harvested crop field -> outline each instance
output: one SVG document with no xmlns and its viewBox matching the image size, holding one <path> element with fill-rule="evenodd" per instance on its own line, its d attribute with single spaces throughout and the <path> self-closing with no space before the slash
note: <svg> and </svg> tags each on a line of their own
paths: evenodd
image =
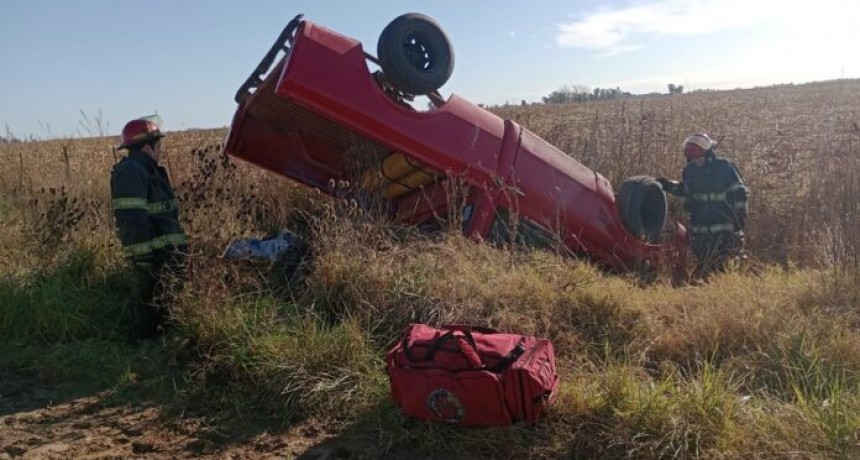
<svg viewBox="0 0 860 460">
<path fill-rule="evenodd" d="M 679 144 L 687 133 L 704 130 L 723 140 L 718 150 L 736 161 L 752 191 L 748 235 L 749 263 L 702 283 L 673 283 L 665 273 L 649 284 L 628 275 L 612 275 L 576 258 L 518 247 L 495 247 L 461 237 L 456 227 L 430 234 L 396 226 L 379 215 L 327 197 L 222 154 L 223 130 L 171 132 L 165 140 L 166 164 L 179 195 L 183 223 L 193 243 L 189 280 L 171 305 L 172 328 L 163 339 L 136 345 L 126 339 L 130 322 L 125 304 L 130 280 L 113 229 L 108 182 L 114 162 L 113 137 L 0 143 L 0 458 L 855 458 L 860 456 L 860 148 L 860 80 L 845 80 L 804 85 L 634 98 L 603 102 L 497 107 L 495 113 L 513 119 L 615 183 L 634 175 L 677 177 L 684 163 Z M 480 429 L 426 423 L 404 418 L 389 401 L 383 354 L 411 322 L 478 324 L 552 339 L 563 384 L 548 414 L 538 425 Z M 230 262 L 220 257 L 231 238 L 258 237 L 286 226 L 309 244 L 308 256 L 292 265 Z M 672 216 L 684 218 L 679 201 L 671 200 Z"/>
</svg>

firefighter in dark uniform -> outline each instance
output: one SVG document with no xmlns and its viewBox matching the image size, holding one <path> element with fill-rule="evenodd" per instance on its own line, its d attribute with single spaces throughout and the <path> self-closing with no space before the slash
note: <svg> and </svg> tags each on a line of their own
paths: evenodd
<svg viewBox="0 0 860 460">
<path fill-rule="evenodd" d="M 696 278 L 705 278 L 714 271 L 722 271 L 730 261 L 740 256 L 743 250 L 749 191 L 737 167 L 729 159 L 717 157 L 714 151 L 716 144 L 706 133 L 696 133 L 687 137 L 683 143 L 684 154 L 688 162 L 683 170 L 681 182 L 658 178 L 664 190 L 671 194 L 683 197 L 685 209 L 689 212 L 689 216 L 692 251 L 697 260 L 696 271 Z"/>
<path fill-rule="evenodd" d="M 131 311 L 134 325 L 134 336 L 139 339 L 153 338 L 162 332 L 166 313 L 164 309 L 164 298 L 170 289 L 171 281 L 181 280 L 188 240 L 179 223 L 179 212 L 176 200 L 165 169 L 158 164 L 161 153 L 161 139 L 163 135 L 156 120 L 151 117 L 129 121 L 123 129 L 119 149 L 126 149 L 130 152 L 113 169 L 111 177 L 111 190 L 112 206 L 123 252 L 134 268 L 135 277 Z"/>
</svg>

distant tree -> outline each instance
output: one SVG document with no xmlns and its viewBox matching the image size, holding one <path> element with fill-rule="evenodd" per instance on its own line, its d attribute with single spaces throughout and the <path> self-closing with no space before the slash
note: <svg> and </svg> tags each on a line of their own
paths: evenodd
<svg viewBox="0 0 860 460">
<path fill-rule="evenodd" d="M 572 102 L 604 101 L 633 96 L 628 91 L 621 91 L 621 88 L 595 88 L 591 90 L 583 86 L 564 86 L 554 91 L 547 96 L 541 98 L 544 104 L 564 104 Z"/>
<path fill-rule="evenodd" d="M 631 93 L 620 90 L 620 88 L 596 88 L 591 90 L 583 86 L 564 86 L 549 95 L 542 98 L 542 102 L 546 104 L 552 104 L 606 100 L 616 99 L 631 96 Z"/>
<path fill-rule="evenodd" d="M 554 91 L 547 96 L 542 97 L 542 102 L 546 104 L 557 104 L 569 102 L 569 95 L 570 95 L 567 85 L 558 90 Z"/>
<path fill-rule="evenodd" d="M 520 106 L 524 106 L 528 105 L 525 99 L 523 99 L 522 98 Z"/>
<path fill-rule="evenodd" d="M 631 96 L 631 93 L 622 91 L 617 87 L 615 88 L 596 88 L 593 93 L 593 100 L 612 100 Z"/>
<path fill-rule="evenodd" d="M 16 141 L 17 139 L 12 132 L 7 122 L 4 126 L 5 130 L 5 134 L 6 135 L 2 136 L 4 144 L 5 143 L 11 143 Z"/>
<path fill-rule="evenodd" d="M 546 104 L 557 104 L 573 102 L 582 102 L 590 99 L 590 90 L 586 87 L 578 85 L 570 86 L 566 85 L 549 94 L 548 96 L 542 97 L 542 102 Z"/>
<path fill-rule="evenodd" d="M 674 83 L 670 83 L 669 85 L 668 83 L 668 88 L 669 94 L 682 94 L 684 89 L 683 85 L 675 85 Z"/>
</svg>

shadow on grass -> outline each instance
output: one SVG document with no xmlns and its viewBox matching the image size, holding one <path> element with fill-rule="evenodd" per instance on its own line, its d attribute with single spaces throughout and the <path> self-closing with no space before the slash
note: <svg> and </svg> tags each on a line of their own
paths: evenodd
<svg viewBox="0 0 860 460">
<path fill-rule="evenodd" d="M 129 375 L 136 368 L 133 356 L 139 353 L 127 339 L 129 320 L 125 305 L 130 286 L 126 272 L 120 269 L 109 270 L 100 265 L 93 251 L 81 249 L 72 252 L 55 265 L 24 276 L 0 278 L 0 415 L 37 408 L 47 404 L 110 388 Z"/>
<path fill-rule="evenodd" d="M 155 371 L 157 359 L 153 357 L 154 350 L 149 346 L 136 346 L 130 343 L 96 339 L 51 344 L 37 343 L 8 343 L 0 345 L 0 373 L 3 377 L 0 381 L 0 416 L 18 412 L 25 412 L 95 394 L 115 393 L 143 378 L 150 378 Z"/>
<path fill-rule="evenodd" d="M 88 339 L 111 339 L 124 338 L 130 327 L 129 316 L 126 307 L 131 286 L 131 272 L 123 267 L 107 268 L 100 265 L 95 252 L 82 249 L 71 253 L 56 265 L 24 276 L 0 278 L 0 343 L 29 343 L 49 344 Z"/>
<path fill-rule="evenodd" d="M 376 403 L 339 430 L 337 435 L 309 448 L 297 458 L 304 460 L 316 460 L 336 458 L 383 458 L 416 460 L 431 459 L 475 459 L 540 457 L 540 449 L 549 445 L 553 435 L 552 427 L 543 422 L 499 427 L 473 427 L 418 420 L 403 416 L 388 399 Z"/>
<path fill-rule="evenodd" d="M 37 425 L 27 425 L 26 419 L 48 417 L 52 426 L 76 425 L 76 418 L 86 418 L 88 414 L 107 414 L 111 408 L 122 408 L 120 412 L 147 413 L 154 429 L 173 426 L 192 416 L 210 428 L 198 430 L 192 437 L 202 441 L 194 446 L 229 444 L 247 439 L 278 424 L 277 420 L 254 408 L 254 399 L 246 395 L 236 395 L 231 384 L 220 386 L 215 382 L 200 383 L 189 378 L 189 369 L 184 361 L 189 353 L 187 342 L 174 334 L 155 340 L 136 342 L 129 339 L 130 320 L 127 310 L 131 278 L 127 269 L 106 267 L 91 250 L 76 250 L 51 267 L 24 276 L 0 278 L 0 418 L 8 423 L 20 420 L 30 429 L 37 430 Z M 157 416 L 149 417 L 152 408 L 157 408 Z"/>
<path fill-rule="evenodd" d="M 0 453 L 5 447 L 27 449 L 50 444 L 52 439 L 67 439 L 70 431 L 88 430 L 95 427 L 109 427 L 115 433 L 106 435 L 93 432 L 94 440 L 108 435 L 107 443 L 133 443 L 133 454 L 147 453 L 153 447 L 152 436 L 172 439 L 171 455 L 199 456 L 246 444 L 266 432 L 278 432 L 288 428 L 284 418 L 257 401 L 252 394 L 213 379 L 204 383 L 189 378 L 187 363 L 181 362 L 182 346 L 176 344 L 173 337 L 136 344 L 99 339 L 90 339 L 51 345 L 17 344 L 0 344 L 0 420 L 16 427 L 8 436 L 28 432 L 36 444 L 21 445 L 22 440 L 8 439 L 9 446 L 0 441 Z M 5 430 L 0 425 L 0 439 Z"/>
<path fill-rule="evenodd" d="M 206 373 L 206 378 L 194 378 L 195 367 L 215 358 L 191 344 L 178 332 L 161 339 L 136 344 L 126 340 L 124 330 L 129 326 L 124 307 L 127 285 L 122 272 L 105 273 L 88 253 L 77 253 L 54 270 L 43 272 L 24 280 L 0 280 L 0 367 L 0 417 L 7 421 L 35 411 L 43 411 L 53 427 L 84 426 L 82 420 L 103 419 L 128 438 L 141 439 L 149 433 L 164 430 L 183 433 L 182 442 L 175 445 L 171 454 L 207 455 L 235 447 L 259 446 L 261 438 L 278 438 L 269 451 L 304 450 L 292 441 L 301 437 L 299 445 L 312 446 L 300 458 L 491 458 L 528 456 L 550 436 L 544 425 L 480 429 L 424 422 L 404 418 L 384 396 L 388 393 L 379 387 L 378 400 L 370 400 L 338 420 L 315 421 L 298 414 L 288 414 L 273 394 L 260 394 L 254 383 L 237 379 L 233 369 L 224 369 L 225 375 Z M 265 274 L 276 283 L 288 285 L 296 269 L 290 267 Z M 324 328 L 310 336 L 327 341 L 340 336 Z M 306 424 L 322 426 L 320 433 L 300 433 Z M 134 454 L 146 453 L 148 448 L 142 444 Z"/>
</svg>

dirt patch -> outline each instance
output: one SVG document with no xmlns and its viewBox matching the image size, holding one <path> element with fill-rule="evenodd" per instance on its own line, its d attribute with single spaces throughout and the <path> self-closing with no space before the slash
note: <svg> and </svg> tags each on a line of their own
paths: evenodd
<svg viewBox="0 0 860 460">
<path fill-rule="evenodd" d="M 341 448 L 325 447 L 323 443 L 334 437 L 336 424 L 316 421 L 308 421 L 279 432 L 271 432 L 264 429 L 250 434 L 224 431 L 223 427 L 237 421 L 226 420 L 226 414 L 172 414 L 162 406 L 155 403 L 117 403 L 106 393 L 74 398 L 57 404 L 51 402 L 52 392 L 43 388 L 12 396 L 0 396 L 0 459 L 61 459 L 190 458 L 320 458 L 343 458 L 351 456 Z"/>
</svg>

